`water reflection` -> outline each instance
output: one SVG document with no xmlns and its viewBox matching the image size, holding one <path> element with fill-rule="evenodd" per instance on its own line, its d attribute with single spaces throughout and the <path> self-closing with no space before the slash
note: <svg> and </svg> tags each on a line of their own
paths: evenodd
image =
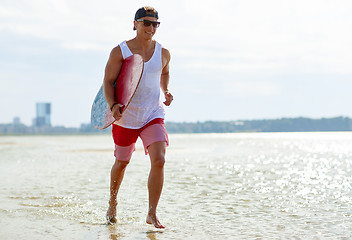
<svg viewBox="0 0 352 240">
<path fill-rule="evenodd" d="M 121 225 L 117 224 L 110 225 L 106 225 L 109 231 L 109 235 L 111 240 L 119 240 L 127 238 L 130 239 L 142 239 L 159 240 L 160 234 L 164 234 L 164 230 L 160 230 L 150 229 L 142 231 L 141 232 L 141 228 L 145 228 L 146 227 L 138 226 L 140 227 L 132 226 L 133 227 L 126 225 Z M 147 226 L 147 228 L 152 228 L 148 226 Z"/>
<path fill-rule="evenodd" d="M 152 231 L 148 231 L 146 232 L 148 239 L 153 240 L 157 240 L 160 238 L 156 237 L 164 232 L 163 230 L 150 230 Z"/>
<path fill-rule="evenodd" d="M 121 240 L 124 236 L 125 235 L 118 231 L 118 230 L 116 226 L 118 225 L 114 224 L 112 225 L 107 225 L 110 233 L 109 232 L 110 236 L 110 239 L 113 240 Z"/>
<path fill-rule="evenodd" d="M 352 237 L 352 133 L 295 133 L 265 134 L 254 133 L 248 134 L 170 135 L 171 145 L 168 150 L 165 171 L 165 185 L 159 207 L 160 218 L 168 228 L 162 232 L 145 224 L 145 215 L 148 204 L 146 181 L 148 177 L 149 162 L 142 151 L 137 151 L 133 157 L 120 190 L 118 224 L 106 226 L 104 218 L 108 201 L 109 172 L 113 161 L 113 154 L 107 151 L 95 151 L 94 149 L 109 149 L 110 136 L 11 137 L 4 139 L 0 138 L 0 178 L 1 182 L 0 195 L 0 214 L 2 239 L 82 239 L 82 235 L 95 236 L 86 239 L 155 239 L 159 240 L 174 239 L 288 239 L 296 238 L 303 239 L 347 239 Z M 12 144 L 1 145 L 1 141 Z"/>
</svg>

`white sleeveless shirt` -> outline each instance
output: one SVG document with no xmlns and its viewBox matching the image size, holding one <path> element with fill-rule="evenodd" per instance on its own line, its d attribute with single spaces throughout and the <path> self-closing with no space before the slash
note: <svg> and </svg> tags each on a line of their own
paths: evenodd
<svg viewBox="0 0 352 240">
<path fill-rule="evenodd" d="M 121 119 L 113 124 L 121 126 L 125 128 L 136 129 L 141 128 L 154 119 L 159 118 L 165 118 L 165 113 L 160 96 L 160 81 L 162 69 L 162 49 L 161 45 L 157 42 L 155 42 L 155 47 L 154 52 L 152 56 L 148 61 L 144 63 L 144 68 L 142 76 L 138 87 L 135 94 L 132 99 L 129 105 L 124 112 Z M 133 54 L 128 47 L 126 41 L 119 44 L 120 50 L 121 48 L 123 58 L 125 59 Z"/>
</svg>

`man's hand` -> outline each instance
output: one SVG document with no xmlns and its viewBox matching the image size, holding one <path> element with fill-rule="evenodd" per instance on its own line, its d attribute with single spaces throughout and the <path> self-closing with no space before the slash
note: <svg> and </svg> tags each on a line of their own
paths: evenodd
<svg viewBox="0 0 352 240">
<path fill-rule="evenodd" d="M 166 106 L 170 106 L 170 105 L 173 100 L 173 95 L 169 92 L 165 92 L 165 101 L 163 102 Z"/>
<path fill-rule="evenodd" d="M 111 111 L 112 109 L 112 114 L 116 121 L 120 120 L 122 117 L 121 111 L 121 107 L 125 106 L 121 104 L 116 104 L 112 107 Z"/>
</svg>

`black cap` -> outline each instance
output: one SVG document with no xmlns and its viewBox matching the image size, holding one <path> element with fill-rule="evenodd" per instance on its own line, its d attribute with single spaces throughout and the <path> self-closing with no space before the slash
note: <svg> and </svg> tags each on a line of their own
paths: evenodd
<svg viewBox="0 0 352 240">
<path fill-rule="evenodd" d="M 143 7 L 138 9 L 135 15 L 135 20 L 137 20 L 144 17 L 154 17 L 158 19 L 158 13 L 154 8 L 150 7 Z"/>
</svg>

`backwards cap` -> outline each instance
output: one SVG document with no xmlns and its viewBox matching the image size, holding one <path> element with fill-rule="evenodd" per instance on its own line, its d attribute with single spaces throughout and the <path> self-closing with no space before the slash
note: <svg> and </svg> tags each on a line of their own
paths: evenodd
<svg viewBox="0 0 352 240">
<path fill-rule="evenodd" d="M 154 17 L 158 19 L 158 13 L 153 7 L 149 7 L 148 6 L 140 8 L 139 8 L 136 13 L 135 16 L 135 20 L 137 20 L 144 17 Z"/>
</svg>

